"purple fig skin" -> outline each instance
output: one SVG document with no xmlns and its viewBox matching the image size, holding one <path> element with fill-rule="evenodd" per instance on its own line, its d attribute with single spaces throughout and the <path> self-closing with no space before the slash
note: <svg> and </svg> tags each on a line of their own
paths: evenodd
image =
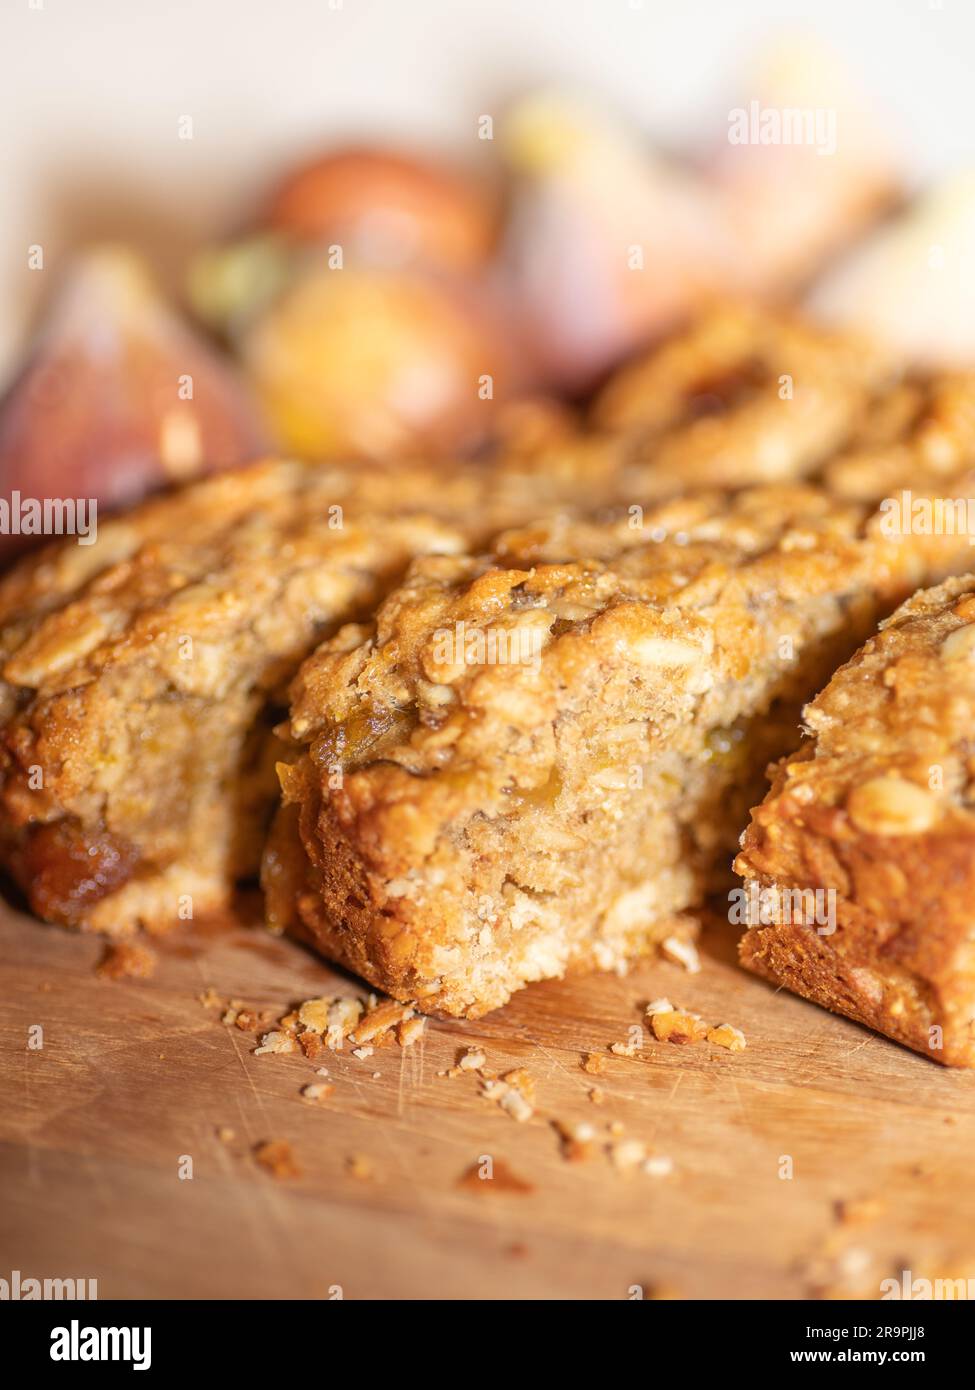
<svg viewBox="0 0 975 1390">
<path fill-rule="evenodd" d="M 172 311 L 158 293 L 138 259 L 123 249 L 105 248 L 86 253 L 75 262 L 21 371 L 0 402 L 0 498 L 10 501 L 17 492 L 25 499 L 96 498 L 100 514 L 133 502 L 162 486 L 243 463 L 265 453 L 269 439 L 254 402 L 230 365 Z M 0 533 L 0 562 L 46 538 Z"/>
</svg>

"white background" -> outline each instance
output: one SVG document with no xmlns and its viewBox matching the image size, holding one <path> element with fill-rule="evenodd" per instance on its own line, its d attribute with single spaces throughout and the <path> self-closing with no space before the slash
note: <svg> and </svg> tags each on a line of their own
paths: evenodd
<svg viewBox="0 0 975 1390">
<path fill-rule="evenodd" d="M 31 308 L 70 246 L 98 236 L 127 235 L 151 251 L 162 269 L 173 275 L 191 245 L 242 217 L 279 161 L 343 136 L 370 135 L 445 149 L 472 163 L 491 157 L 491 146 L 473 139 L 476 115 L 501 112 L 507 99 L 537 84 L 564 81 L 595 89 L 666 145 L 722 136 L 729 107 L 747 95 L 734 83 L 748 53 L 776 33 L 814 34 L 832 43 L 884 109 L 904 146 L 906 166 L 920 178 L 970 162 L 975 134 L 975 0 L 671 0 L 341 0 L 145 0 L 44 0 L 37 10 L 26 0 L 0 0 L 0 120 L 3 154 L 0 236 L 0 371 L 14 361 Z M 48 265 L 43 275 L 26 271 L 27 246 L 40 242 Z M 177 139 L 179 117 L 193 116 L 194 140 Z"/>
</svg>

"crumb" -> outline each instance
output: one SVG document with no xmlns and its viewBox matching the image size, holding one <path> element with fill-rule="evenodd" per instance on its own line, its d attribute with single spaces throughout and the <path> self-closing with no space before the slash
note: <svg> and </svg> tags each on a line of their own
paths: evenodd
<svg viewBox="0 0 975 1390">
<path fill-rule="evenodd" d="M 224 1007 L 224 1002 L 211 985 L 207 987 L 198 997 L 199 1001 L 205 1009 L 215 1009 Z"/>
<path fill-rule="evenodd" d="M 646 1158 L 646 1152 L 645 1145 L 639 1140 L 629 1139 L 610 1146 L 610 1156 L 614 1166 L 620 1171 L 628 1171 L 643 1163 Z"/>
<path fill-rule="evenodd" d="M 588 1098 L 591 1103 L 598 1106 L 602 1106 L 605 1102 L 606 1097 L 604 1092 L 601 1088 L 593 1087 L 588 1091 Z"/>
<path fill-rule="evenodd" d="M 236 1139 L 236 1132 L 231 1128 L 226 1126 L 222 1126 L 217 1129 L 216 1134 L 219 1141 L 225 1144 L 230 1144 Z"/>
<path fill-rule="evenodd" d="M 840 1274 L 845 1278 L 855 1278 L 866 1273 L 873 1263 L 873 1256 L 871 1252 L 861 1247 L 849 1247 L 840 1254 L 837 1261 Z"/>
<path fill-rule="evenodd" d="M 371 1046 L 362 1046 L 352 1049 L 352 1055 L 360 1060 L 364 1060 L 370 1057 L 374 1054 L 374 1048 Z"/>
<path fill-rule="evenodd" d="M 321 1034 L 307 1029 L 299 1035 L 298 1041 L 304 1055 L 310 1060 L 316 1060 L 326 1049 Z"/>
<path fill-rule="evenodd" d="M 478 1163 L 473 1164 L 458 1178 L 456 1186 L 466 1190 L 480 1193 L 488 1191 L 527 1194 L 535 1190 L 533 1185 L 513 1172 L 505 1161 L 499 1158 L 492 1161 L 491 1174 L 482 1176 L 482 1165 Z"/>
<path fill-rule="evenodd" d="M 650 1155 L 643 1164 L 643 1172 L 649 1176 L 660 1178 L 670 1176 L 673 1172 L 675 1166 L 671 1157 L 664 1155 Z"/>
<path fill-rule="evenodd" d="M 518 1090 L 525 1100 L 534 1105 L 536 1097 L 536 1090 L 535 1081 L 531 1074 L 524 1068 L 517 1068 L 503 1074 L 502 1079 L 510 1085 Z"/>
<path fill-rule="evenodd" d="M 885 1211 L 885 1204 L 878 1198 L 862 1198 L 861 1199 L 843 1200 L 836 1203 L 836 1215 L 839 1222 L 843 1225 L 855 1225 L 864 1224 L 877 1220 Z"/>
<path fill-rule="evenodd" d="M 380 1079 L 381 1075 L 380 1071 L 376 1071 L 372 1073 L 372 1079 Z"/>
<path fill-rule="evenodd" d="M 569 1162 L 589 1161 L 595 1154 L 595 1127 L 585 1122 L 575 1123 L 554 1122 L 562 1143 L 562 1157 Z"/>
<path fill-rule="evenodd" d="M 239 1030 L 248 1032 L 257 1033 L 269 1023 L 269 1015 L 265 1013 L 259 1014 L 250 1009 L 244 1008 L 238 1011 L 234 1023 Z"/>
<path fill-rule="evenodd" d="M 606 1064 L 604 1056 L 593 1053 L 585 1054 L 581 1065 L 583 1070 L 590 1075 L 597 1075 L 602 1074 L 605 1070 Z"/>
<path fill-rule="evenodd" d="M 457 1067 L 460 1071 L 479 1070 L 486 1064 L 486 1054 L 479 1048 L 470 1047 L 460 1056 L 457 1062 Z"/>
<path fill-rule="evenodd" d="M 530 1119 L 534 1113 L 534 1109 L 517 1088 L 510 1086 L 499 1099 L 500 1106 L 512 1119 L 519 1123 L 523 1123 Z"/>
<path fill-rule="evenodd" d="M 648 1018 L 652 1018 L 655 1014 L 672 1012 L 674 1008 L 673 1004 L 666 998 L 658 998 L 648 1003 L 645 1009 L 645 1013 Z"/>
<path fill-rule="evenodd" d="M 672 936 L 665 939 L 661 944 L 661 951 L 665 958 L 683 966 L 686 971 L 691 974 L 701 973 L 701 964 L 699 954 L 694 942 L 678 936 Z"/>
<path fill-rule="evenodd" d="M 334 1093 L 335 1087 L 329 1083 L 310 1083 L 301 1088 L 301 1094 L 303 1098 L 316 1103 L 328 1098 Z"/>
<path fill-rule="evenodd" d="M 370 1007 L 369 1011 L 349 1036 L 357 1044 L 369 1042 L 375 1039 L 400 1023 L 412 1017 L 415 1011 L 413 1004 L 404 1004 L 394 1000 L 388 1000 Z"/>
<path fill-rule="evenodd" d="M 745 1050 L 746 1040 L 744 1033 L 739 1029 L 726 1023 L 709 1029 L 707 1033 L 707 1041 L 735 1053 Z"/>
<path fill-rule="evenodd" d="M 658 1012 L 653 1015 L 651 1021 L 652 1030 L 657 1040 L 680 1044 L 702 1041 L 707 1037 L 708 1028 L 696 1015 L 680 1010 L 675 1009 L 668 1012 Z"/>
<path fill-rule="evenodd" d="M 263 1035 L 260 1046 L 254 1050 L 254 1055 L 264 1055 L 269 1053 L 284 1054 L 294 1053 L 298 1050 L 296 1040 L 292 1034 L 276 1030 Z"/>
<path fill-rule="evenodd" d="M 101 978 L 115 980 L 126 978 L 148 979 L 154 974 L 158 960 L 154 952 L 146 946 L 139 943 L 121 942 L 108 945 L 95 973 Z"/>
<path fill-rule="evenodd" d="M 607 1124 L 607 1129 L 609 1133 L 615 1137 L 621 1136 L 625 1131 L 625 1127 L 623 1123 L 617 1119 Z"/>
<path fill-rule="evenodd" d="M 254 1148 L 254 1154 L 257 1162 L 276 1178 L 281 1179 L 299 1177 L 301 1172 L 294 1159 L 290 1143 L 286 1140 L 271 1140 L 257 1144 Z"/>
<path fill-rule="evenodd" d="M 349 1175 L 361 1181 L 371 1181 L 375 1175 L 375 1168 L 371 1159 L 363 1155 L 353 1155 L 348 1158 L 346 1166 Z"/>
<path fill-rule="evenodd" d="M 639 1050 L 638 1045 L 633 1042 L 614 1042 L 609 1049 L 614 1055 L 631 1058 L 637 1055 Z"/>
<path fill-rule="evenodd" d="M 329 1008 L 331 1001 L 324 998 L 317 998 L 306 1001 L 299 1006 L 298 1013 L 298 1019 L 307 1033 L 319 1035 L 325 1031 L 328 1025 Z"/>
<path fill-rule="evenodd" d="M 329 1075 L 328 1069 L 323 1066 L 316 1069 L 316 1074 L 320 1076 L 326 1077 L 330 1076 Z"/>
<path fill-rule="evenodd" d="M 414 1016 L 400 1022 L 397 1026 L 396 1034 L 400 1046 L 405 1048 L 414 1044 L 421 1036 L 425 1030 L 426 1018 L 422 1016 Z"/>
</svg>

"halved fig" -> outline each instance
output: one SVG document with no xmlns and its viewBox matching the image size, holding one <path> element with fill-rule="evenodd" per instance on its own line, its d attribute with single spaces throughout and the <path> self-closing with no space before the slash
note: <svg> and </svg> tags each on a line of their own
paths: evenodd
<svg viewBox="0 0 975 1390">
<path fill-rule="evenodd" d="M 261 454 L 267 438 L 255 408 L 230 365 L 166 305 L 137 256 L 121 248 L 103 247 L 81 255 L 71 268 L 22 370 L 0 402 L 0 495 L 14 514 L 17 500 L 94 499 L 106 510 L 134 501 L 159 485 L 237 464 Z M 8 528 L 0 540 L 0 556 L 6 557 L 37 539 Z"/>
</svg>

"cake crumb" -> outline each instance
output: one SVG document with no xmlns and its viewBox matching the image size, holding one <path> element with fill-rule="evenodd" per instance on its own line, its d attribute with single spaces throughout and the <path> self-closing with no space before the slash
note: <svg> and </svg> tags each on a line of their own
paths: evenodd
<svg viewBox="0 0 975 1390">
<path fill-rule="evenodd" d="M 646 1158 L 646 1147 L 641 1141 L 634 1139 L 627 1139 L 611 1146 L 610 1156 L 614 1166 L 621 1171 L 629 1171 L 643 1163 Z"/>
<path fill-rule="evenodd" d="M 253 1055 L 280 1054 L 284 1055 L 296 1052 L 298 1048 L 295 1038 L 292 1034 L 278 1030 L 274 1030 L 262 1036 L 260 1045 L 255 1049 Z"/>
<path fill-rule="evenodd" d="M 609 1050 L 613 1055 L 631 1058 L 637 1055 L 639 1050 L 638 1045 L 634 1042 L 618 1042 L 611 1043 Z"/>
<path fill-rule="evenodd" d="M 503 1074 L 502 1079 L 511 1086 L 515 1087 L 526 1101 L 530 1104 L 534 1104 L 536 1097 L 536 1087 L 534 1077 L 524 1068 L 517 1068 Z"/>
<path fill-rule="evenodd" d="M 661 952 L 668 960 L 681 965 L 690 974 L 700 973 L 702 967 L 698 951 L 694 942 L 686 938 L 676 936 L 672 936 L 665 939 L 661 944 Z"/>
<path fill-rule="evenodd" d="M 587 1074 L 594 1075 L 599 1075 L 605 1073 L 606 1061 L 602 1055 L 594 1053 L 586 1053 L 581 1064 L 582 1068 Z"/>
<path fill-rule="evenodd" d="M 322 1037 L 319 1033 L 310 1030 L 306 1030 L 298 1035 L 298 1041 L 302 1051 L 309 1060 L 316 1060 L 321 1054 L 327 1050 Z"/>
<path fill-rule="evenodd" d="M 486 1054 L 480 1048 L 469 1047 L 459 1058 L 456 1065 L 460 1071 L 479 1070 L 486 1064 Z"/>
<path fill-rule="evenodd" d="M 517 1088 L 510 1086 L 499 1099 L 500 1106 L 512 1119 L 519 1123 L 523 1123 L 530 1119 L 534 1113 L 534 1109 Z"/>
<path fill-rule="evenodd" d="M 286 1140 L 263 1141 L 255 1146 L 254 1153 L 257 1162 L 274 1177 L 278 1179 L 296 1178 L 301 1174 L 294 1157 L 290 1143 Z"/>
<path fill-rule="evenodd" d="M 592 1087 L 588 1093 L 588 1098 L 591 1103 L 598 1106 L 602 1106 L 605 1102 L 606 1097 L 604 1091 L 598 1087 Z"/>
<path fill-rule="evenodd" d="M 743 1051 L 746 1047 L 746 1039 L 744 1033 L 739 1029 L 729 1024 L 725 1023 L 711 1028 L 707 1031 L 707 1040 L 711 1043 L 722 1047 L 734 1053 Z"/>
<path fill-rule="evenodd" d="M 335 1088 L 333 1084 L 327 1083 L 309 1083 L 302 1088 L 301 1093 L 302 1097 L 309 1101 L 317 1103 L 331 1096 L 334 1092 Z"/>
<path fill-rule="evenodd" d="M 236 1132 L 230 1127 L 226 1126 L 222 1126 L 217 1129 L 216 1134 L 218 1139 L 221 1143 L 228 1144 L 232 1143 L 236 1137 Z"/>
<path fill-rule="evenodd" d="M 866 1224 L 880 1218 L 886 1209 L 883 1201 L 877 1198 L 842 1199 L 836 1203 L 836 1212 L 837 1218 L 842 1225 L 853 1225 Z"/>
<path fill-rule="evenodd" d="M 655 1014 L 672 1012 L 674 1008 L 673 1004 L 666 998 L 659 998 L 649 1002 L 646 1006 L 645 1013 L 648 1018 L 652 1018 Z"/>
<path fill-rule="evenodd" d="M 652 1155 L 645 1160 L 642 1170 L 649 1176 L 660 1178 L 670 1176 L 673 1172 L 675 1166 L 671 1157 L 664 1155 Z"/>
<path fill-rule="evenodd" d="M 677 1009 L 666 1012 L 656 1012 L 651 1019 L 651 1025 L 654 1035 L 658 1040 L 678 1044 L 683 1044 L 704 1041 L 708 1032 L 707 1025 L 696 1015 Z"/>
<path fill-rule="evenodd" d="M 352 1049 L 352 1055 L 360 1060 L 365 1060 L 374 1055 L 374 1048 L 371 1046 L 361 1046 Z"/>
<path fill-rule="evenodd" d="M 360 1181 L 371 1181 L 375 1175 L 375 1168 L 372 1160 L 365 1155 L 353 1155 L 348 1158 L 346 1166 L 349 1175 Z"/>
<path fill-rule="evenodd" d="M 370 1042 L 405 1020 L 410 1019 L 415 1011 L 413 1004 L 404 1004 L 395 1000 L 385 1000 L 384 1002 L 372 1005 L 350 1035 L 352 1041 L 359 1045 Z M 370 995 L 370 1000 L 376 998 Z"/>
<path fill-rule="evenodd" d="M 97 976 L 102 979 L 117 980 L 126 978 L 149 979 L 154 973 L 159 960 L 156 954 L 148 947 L 139 943 L 120 942 L 109 944 L 96 969 Z"/>
<path fill-rule="evenodd" d="M 398 1024 L 396 1032 L 398 1041 L 401 1047 L 409 1047 L 416 1043 L 426 1029 L 426 1017 L 413 1015 L 410 1019 L 405 1019 Z"/>
</svg>

